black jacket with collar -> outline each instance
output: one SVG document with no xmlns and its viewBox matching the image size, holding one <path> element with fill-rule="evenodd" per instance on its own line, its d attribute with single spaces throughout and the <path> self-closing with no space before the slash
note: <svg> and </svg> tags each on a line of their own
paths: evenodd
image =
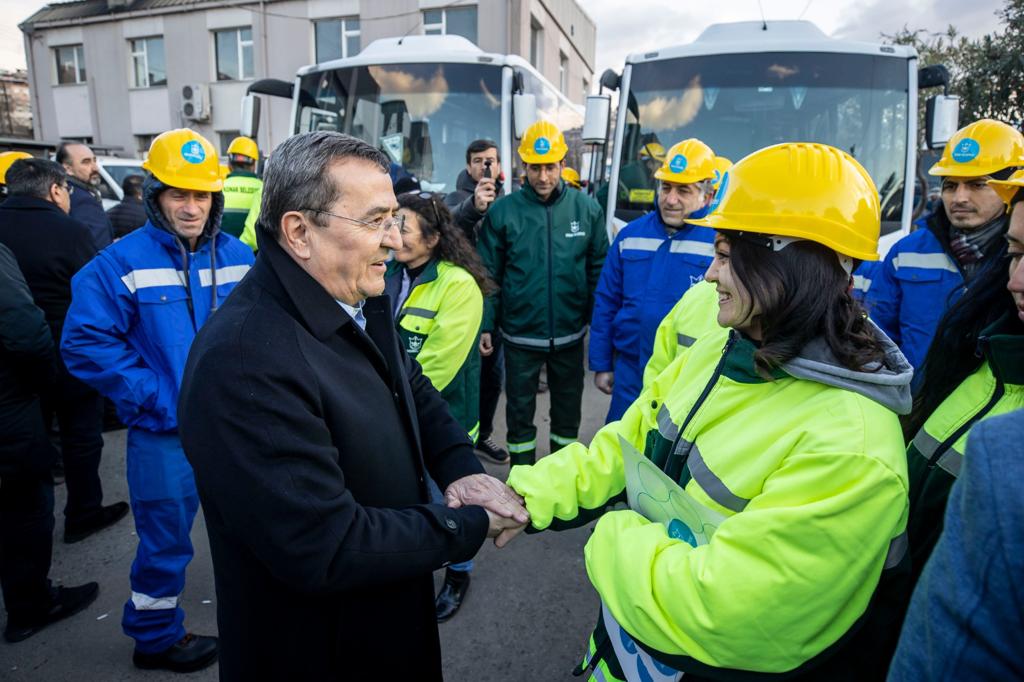
<svg viewBox="0 0 1024 682">
<path fill-rule="evenodd" d="M 434 612 L 432 570 L 474 556 L 486 536 L 487 516 L 480 506 L 454 510 L 428 503 L 427 473 L 444 489 L 452 480 L 482 471 L 463 428 L 449 415 L 447 405 L 399 344 L 387 296 L 365 301 L 366 333 L 277 243 L 263 239 L 256 264 L 195 338 L 184 374 L 178 409 L 182 444 L 194 470 L 207 524 L 217 585 L 221 680 L 278 679 L 357 679 L 359 670 L 378 669 L 377 679 L 441 680 L 440 649 Z"/>
<path fill-rule="evenodd" d="M 71 217 L 85 225 L 91 234 L 97 250 L 101 250 L 112 243 L 113 237 L 113 228 L 110 220 L 104 210 L 101 199 L 97 196 L 95 187 L 82 182 L 76 178 L 68 175 L 68 182 L 75 188 L 71 194 L 71 206 L 70 213 Z"/>
<path fill-rule="evenodd" d="M 474 198 L 477 183 L 466 170 L 461 170 L 456 182 L 456 189 L 446 195 L 443 203 L 451 210 L 454 224 L 461 228 L 472 244 L 476 244 L 479 226 L 487 212 L 481 212 L 476 209 Z M 504 196 L 504 190 L 500 180 L 496 183 L 497 197 Z M 500 172 L 500 168 L 496 169 Z"/>
</svg>

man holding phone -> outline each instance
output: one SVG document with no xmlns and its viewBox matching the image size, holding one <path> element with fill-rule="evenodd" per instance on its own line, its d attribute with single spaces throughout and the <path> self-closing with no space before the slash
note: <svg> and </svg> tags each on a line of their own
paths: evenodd
<svg viewBox="0 0 1024 682">
<path fill-rule="evenodd" d="M 466 169 L 460 172 L 456 184 L 456 189 L 446 195 L 444 203 L 451 210 L 455 224 L 462 229 L 472 244 L 476 245 L 479 226 L 492 203 L 503 193 L 499 151 L 495 142 L 486 138 L 471 142 L 466 151 Z M 495 341 L 489 354 L 482 357 L 479 419 L 480 423 L 479 437 L 475 447 L 476 451 L 492 461 L 499 463 L 508 462 L 509 454 L 491 439 L 493 419 L 502 388 L 503 372 L 503 355 L 499 336 L 495 336 Z"/>
</svg>

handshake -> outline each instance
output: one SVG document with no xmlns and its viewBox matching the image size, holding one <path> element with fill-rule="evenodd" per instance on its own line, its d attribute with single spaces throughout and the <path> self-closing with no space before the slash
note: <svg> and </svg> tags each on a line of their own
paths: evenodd
<svg viewBox="0 0 1024 682">
<path fill-rule="evenodd" d="M 524 529 L 530 518 L 523 498 L 501 481 L 487 474 L 473 474 L 457 480 L 449 485 L 444 494 L 447 507 L 457 508 L 467 505 L 479 505 L 488 513 L 489 525 L 487 537 L 494 538 L 495 546 L 502 548 Z"/>
</svg>

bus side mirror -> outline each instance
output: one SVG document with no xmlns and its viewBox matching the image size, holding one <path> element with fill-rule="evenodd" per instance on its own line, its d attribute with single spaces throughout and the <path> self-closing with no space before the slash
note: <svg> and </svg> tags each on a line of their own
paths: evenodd
<svg viewBox="0 0 1024 682">
<path fill-rule="evenodd" d="M 258 133 L 261 102 L 260 98 L 253 94 L 247 94 L 242 98 L 241 107 L 241 113 L 239 133 L 242 136 L 248 137 L 255 140 Z"/>
<path fill-rule="evenodd" d="M 526 131 L 537 119 L 537 111 L 536 96 L 532 94 L 518 93 L 513 96 L 513 112 L 514 126 L 516 137 L 520 139 L 525 135 Z"/>
<path fill-rule="evenodd" d="M 602 145 L 606 144 L 609 126 L 611 99 L 610 95 L 593 95 L 587 97 L 586 102 L 584 122 L 581 138 L 584 143 Z"/>
<path fill-rule="evenodd" d="M 959 107 L 960 103 L 959 96 L 937 95 L 931 97 L 926 101 L 925 124 L 925 143 L 929 149 L 939 149 L 943 147 L 958 129 Z"/>
</svg>

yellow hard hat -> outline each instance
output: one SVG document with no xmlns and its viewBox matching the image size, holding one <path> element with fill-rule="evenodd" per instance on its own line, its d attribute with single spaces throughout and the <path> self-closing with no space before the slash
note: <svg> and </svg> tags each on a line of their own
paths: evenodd
<svg viewBox="0 0 1024 682">
<path fill-rule="evenodd" d="M 561 176 L 564 181 L 575 188 L 579 189 L 581 186 L 579 173 L 575 169 L 568 167 L 564 167 L 561 173 Z"/>
<path fill-rule="evenodd" d="M 1007 205 L 1009 207 L 1014 197 L 1021 188 L 1024 187 L 1024 170 L 1016 170 L 1010 177 L 1005 180 L 988 180 L 987 184 L 991 185 Z"/>
<path fill-rule="evenodd" d="M 649 158 L 660 162 L 664 161 L 666 153 L 664 148 L 659 142 L 649 142 L 641 147 L 639 154 L 640 158 Z"/>
<path fill-rule="evenodd" d="M 25 152 L 15 151 L 10 151 L 1 153 L 0 154 L 0 184 L 6 184 L 6 174 L 12 164 L 19 159 L 32 158 L 32 155 Z"/>
<path fill-rule="evenodd" d="M 219 175 L 222 181 L 227 179 L 228 175 L 230 174 L 231 170 L 228 166 L 223 164 L 219 164 L 218 169 Z"/>
<path fill-rule="evenodd" d="M 977 177 L 991 174 L 1007 168 L 1024 165 L 1024 136 L 1016 129 L 1004 123 L 990 119 L 982 119 L 968 125 L 956 132 L 946 145 L 941 158 L 929 170 L 929 175 L 947 177 Z"/>
<path fill-rule="evenodd" d="M 715 156 L 713 160 L 714 174 L 712 181 L 712 189 L 717 192 L 723 176 L 733 165 L 732 161 L 725 157 L 719 156 Z"/>
<path fill-rule="evenodd" d="M 521 159 L 524 163 L 535 164 L 558 163 L 564 158 L 568 150 L 563 134 L 552 122 L 541 120 L 532 124 L 525 133 L 519 145 L 518 152 Z"/>
<path fill-rule="evenodd" d="M 654 173 L 654 177 L 659 180 L 681 184 L 689 184 L 714 177 L 714 153 L 706 144 L 695 138 L 691 138 L 673 145 L 664 158 L 663 165 Z"/>
<path fill-rule="evenodd" d="M 232 140 L 227 150 L 229 156 L 235 154 L 245 156 L 255 161 L 259 159 L 259 152 L 257 144 L 251 138 L 243 136 L 238 136 Z"/>
<path fill-rule="evenodd" d="M 828 145 L 813 143 L 783 143 L 756 151 L 738 162 L 724 175 L 720 189 L 705 218 L 687 219 L 687 223 L 718 229 L 758 233 L 772 236 L 811 240 L 822 244 L 845 256 L 868 261 L 878 260 L 877 247 L 880 231 L 880 204 L 877 190 L 867 171 L 849 154 Z"/>
<path fill-rule="evenodd" d="M 166 131 L 154 139 L 150 147 L 147 158 L 142 164 L 143 168 L 150 172 L 162 183 L 167 186 L 194 191 L 217 192 L 222 190 L 223 184 L 220 174 L 218 157 L 215 147 L 199 133 L 187 128 Z"/>
</svg>

